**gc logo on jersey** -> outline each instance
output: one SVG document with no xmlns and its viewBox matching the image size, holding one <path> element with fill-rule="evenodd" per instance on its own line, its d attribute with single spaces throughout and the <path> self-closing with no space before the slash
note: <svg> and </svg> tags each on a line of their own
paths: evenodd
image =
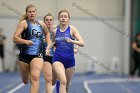
<svg viewBox="0 0 140 93">
<path fill-rule="evenodd" d="M 43 54 L 41 52 L 38 56 L 39 58 L 43 58 Z"/>
<path fill-rule="evenodd" d="M 32 35 L 34 35 L 38 38 L 40 38 L 42 34 L 42 33 L 37 31 L 36 29 L 32 29 Z"/>
</svg>

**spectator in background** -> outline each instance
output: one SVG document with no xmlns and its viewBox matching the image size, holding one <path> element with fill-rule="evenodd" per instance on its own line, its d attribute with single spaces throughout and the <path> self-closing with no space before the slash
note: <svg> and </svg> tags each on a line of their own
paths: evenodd
<svg viewBox="0 0 140 93">
<path fill-rule="evenodd" d="M 19 52 L 20 52 L 19 45 L 18 44 L 14 44 L 13 49 L 14 56 L 16 57 L 16 63 L 15 61 L 14 71 L 18 71 L 18 64 L 17 66 Z"/>
<path fill-rule="evenodd" d="M 5 67 L 4 58 L 5 58 L 4 49 L 6 37 L 3 33 L 3 29 L 1 27 L 0 29 L 0 55 L 2 63 L 2 68 L 4 72 L 6 71 Z"/>
<path fill-rule="evenodd" d="M 138 75 L 140 78 L 140 33 L 137 33 L 135 38 L 132 44 L 132 49 L 134 50 L 133 57 L 133 65 L 131 73 L 131 75 L 133 78 L 135 74 L 138 69 Z"/>
</svg>

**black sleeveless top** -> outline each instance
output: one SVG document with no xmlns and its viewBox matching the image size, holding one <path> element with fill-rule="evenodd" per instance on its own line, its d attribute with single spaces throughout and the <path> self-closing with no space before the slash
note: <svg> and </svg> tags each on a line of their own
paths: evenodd
<svg viewBox="0 0 140 93">
<path fill-rule="evenodd" d="M 135 50 L 134 51 L 134 58 L 139 58 L 140 60 L 140 52 L 139 52 Z M 136 39 L 137 40 L 133 41 L 137 43 L 137 47 L 140 48 L 140 40 Z"/>
</svg>

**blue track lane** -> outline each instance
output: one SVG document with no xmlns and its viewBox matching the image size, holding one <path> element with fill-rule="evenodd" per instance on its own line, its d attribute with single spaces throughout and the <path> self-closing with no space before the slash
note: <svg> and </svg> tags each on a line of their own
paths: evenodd
<svg viewBox="0 0 140 93">
<path fill-rule="evenodd" d="M 111 74 L 113 75 L 101 74 L 100 75 L 93 73 L 86 73 L 82 74 L 74 74 L 69 91 L 69 93 L 86 93 L 84 86 L 84 82 L 91 80 L 92 81 L 108 79 L 108 80 L 114 78 L 128 79 L 129 81 L 129 82 L 105 82 L 97 83 L 99 82 L 93 83 L 91 83 L 87 84 L 89 90 L 93 93 L 139 93 L 140 91 L 140 79 L 137 81 L 129 80 L 129 79 L 127 75 L 123 75 Z M 21 81 L 20 73 L 16 73 L 18 72 L 14 73 L 0 73 L 0 93 L 7 93 L 12 90 L 16 88 L 18 86 L 22 84 L 23 85 Z M 18 90 L 12 93 L 29 93 L 30 88 L 30 84 L 26 84 L 28 85 L 21 86 L 21 87 L 17 89 Z M 45 90 L 45 81 L 43 75 L 41 75 L 40 82 L 40 89 L 39 93 L 46 93 Z M 55 91 L 53 92 L 55 93 Z"/>
</svg>

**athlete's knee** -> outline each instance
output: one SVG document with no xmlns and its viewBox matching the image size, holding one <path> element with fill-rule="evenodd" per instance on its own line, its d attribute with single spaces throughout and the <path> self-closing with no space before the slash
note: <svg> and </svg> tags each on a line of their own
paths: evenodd
<svg viewBox="0 0 140 93">
<path fill-rule="evenodd" d="M 23 76 L 22 79 L 22 81 L 24 84 L 28 84 L 30 79 L 30 76 Z"/>
<path fill-rule="evenodd" d="M 68 85 L 67 84 L 67 81 L 65 80 L 60 80 L 60 84 L 64 86 Z"/>
<path fill-rule="evenodd" d="M 26 79 L 22 79 L 22 81 L 24 84 L 28 84 L 29 82 L 30 81 Z"/>
<path fill-rule="evenodd" d="M 46 83 L 52 83 L 52 78 L 50 77 L 45 77 Z"/>
<path fill-rule="evenodd" d="M 34 81 L 35 82 L 39 81 L 40 77 L 39 75 L 31 75 L 31 82 Z"/>
<path fill-rule="evenodd" d="M 44 77 L 47 83 L 52 83 L 52 74 L 45 74 Z"/>
</svg>

